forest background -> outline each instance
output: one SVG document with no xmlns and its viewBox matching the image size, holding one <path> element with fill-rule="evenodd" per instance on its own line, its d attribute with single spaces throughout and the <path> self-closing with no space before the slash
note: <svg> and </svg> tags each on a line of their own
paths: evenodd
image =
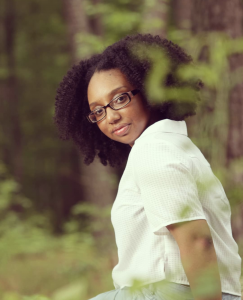
<svg viewBox="0 0 243 300">
<path fill-rule="evenodd" d="M 113 289 L 111 270 L 117 262 L 117 252 L 113 230 L 110 221 L 110 211 L 124 167 L 114 169 L 102 166 L 97 160 L 88 167 L 83 164 L 82 155 L 72 143 L 60 140 L 53 122 L 55 94 L 60 81 L 72 64 L 102 50 L 110 44 L 127 35 L 139 32 L 157 34 L 178 43 L 191 55 L 198 66 L 196 70 L 186 70 L 183 75 L 188 78 L 197 75 L 205 84 L 197 115 L 187 120 L 189 135 L 208 160 L 224 187 L 232 208 L 232 222 L 233 234 L 239 246 L 241 257 L 243 252 L 243 67 L 243 0 L 237 0 L 91 0 L 59 0 L 48 1 L 26 0 L 21 2 L 14 0 L 0 0 L 0 120 L 1 124 L 0 139 L 0 298 L 4 300 L 35 299 L 70 300 L 87 299 L 99 293 Z M 160 90 L 153 85 L 154 99 Z"/>
</svg>

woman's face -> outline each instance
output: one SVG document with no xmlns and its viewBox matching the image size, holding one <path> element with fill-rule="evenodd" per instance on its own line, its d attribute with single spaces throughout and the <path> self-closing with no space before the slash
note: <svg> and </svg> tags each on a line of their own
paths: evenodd
<svg viewBox="0 0 243 300">
<path fill-rule="evenodd" d="M 101 131 L 108 137 L 113 140 L 133 146 L 134 142 L 141 134 L 147 126 L 149 121 L 150 115 L 149 111 L 141 97 L 140 93 L 137 93 L 126 106 L 118 110 L 114 110 L 109 107 L 105 108 L 107 114 L 105 118 L 93 125 L 94 126 L 98 126 Z M 120 94 L 134 90 L 137 88 L 130 84 L 123 73 L 118 69 L 113 69 L 106 71 L 95 72 L 88 85 L 88 100 L 91 112 L 92 111 L 100 106 L 105 106 L 114 98 Z M 119 130 L 115 130 L 118 125 Z"/>
</svg>

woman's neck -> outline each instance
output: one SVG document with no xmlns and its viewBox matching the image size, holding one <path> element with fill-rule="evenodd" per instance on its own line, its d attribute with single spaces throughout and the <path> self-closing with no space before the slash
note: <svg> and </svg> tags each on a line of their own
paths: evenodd
<svg viewBox="0 0 243 300">
<path fill-rule="evenodd" d="M 146 130 L 148 127 L 161 120 L 161 114 L 160 114 L 156 111 L 152 111 L 150 115 L 149 121 L 148 121 L 147 125 L 144 130 Z M 131 145 L 130 143 L 131 148 L 134 144 L 134 141 Z"/>
<path fill-rule="evenodd" d="M 156 111 L 153 112 L 152 111 L 148 122 L 148 123 L 146 127 L 147 128 L 157 122 L 161 120 L 161 114 L 160 114 Z"/>
</svg>

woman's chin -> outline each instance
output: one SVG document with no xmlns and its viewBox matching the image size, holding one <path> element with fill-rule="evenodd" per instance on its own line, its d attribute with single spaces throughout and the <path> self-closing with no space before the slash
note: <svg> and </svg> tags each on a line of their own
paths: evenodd
<svg viewBox="0 0 243 300">
<path fill-rule="evenodd" d="M 131 138 L 131 137 L 127 135 L 127 136 L 120 137 L 115 139 L 114 140 L 124 144 L 130 145 L 131 147 L 133 146 L 136 139 L 137 138 Z"/>
</svg>

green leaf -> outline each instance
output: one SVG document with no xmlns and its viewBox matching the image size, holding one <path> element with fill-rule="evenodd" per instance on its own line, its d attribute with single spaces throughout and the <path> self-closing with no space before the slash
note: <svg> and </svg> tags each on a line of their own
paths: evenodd
<svg viewBox="0 0 243 300">
<path fill-rule="evenodd" d="M 87 284 L 84 280 L 82 281 L 79 280 L 79 281 L 72 283 L 59 289 L 54 292 L 52 296 L 52 300 L 77 300 L 84 299 L 86 295 L 87 289 Z"/>
</svg>

